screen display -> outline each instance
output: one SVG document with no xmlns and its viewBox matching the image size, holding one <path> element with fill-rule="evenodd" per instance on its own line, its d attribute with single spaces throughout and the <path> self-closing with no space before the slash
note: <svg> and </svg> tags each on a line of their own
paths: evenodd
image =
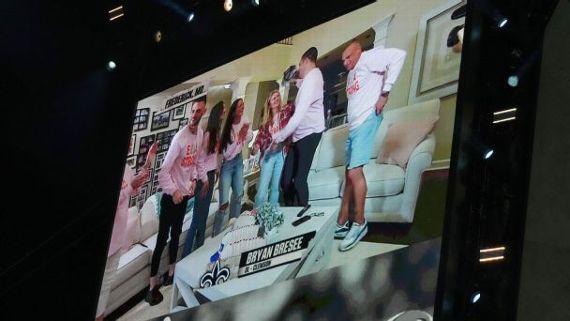
<svg viewBox="0 0 570 321">
<path fill-rule="evenodd" d="M 185 310 L 202 317 L 215 312 L 232 318 L 252 312 L 260 318 L 298 313 L 318 315 L 319 309 L 338 309 L 340 319 L 352 304 L 363 307 L 357 314 L 364 319 L 395 320 L 414 313 L 415 319 L 429 319 L 434 307 L 455 113 L 464 24 L 460 1 L 433 0 L 417 2 L 376 2 L 237 59 L 138 102 L 132 125 L 132 133 L 98 312 L 107 315 L 123 307 L 122 318 L 128 320 L 146 319 Z M 144 298 L 133 306 L 132 299 L 144 292 Z"/>
</svg>

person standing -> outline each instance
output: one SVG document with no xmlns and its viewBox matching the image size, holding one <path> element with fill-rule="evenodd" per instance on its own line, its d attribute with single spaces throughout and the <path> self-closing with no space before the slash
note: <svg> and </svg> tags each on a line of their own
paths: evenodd
<svg viewBox="0 0 570 321">
<path fill-rule="evenodd" d="M 220 149 L 220 134 L 225 108 L 224 104 L 221 100 L 211 109 L 203 139 L 201 156 L 208 179 L 208 189 L 204 189 L 204 184 L 200 181 L 197 182 L 192 221 L 186 237 L 183 253 L 183 258 L 193 251 L 193 247 L 199 248 L 204 243 L 206 224 L 213 193 L 214 186 L 219 172 L 221 158 Z"/>
<path fill-rule="evenodd" d="M 244 191 L 243 160 L 242 153 L 243 146 L 249 142 L 253 136 L 250 122 L 244 114 L 245 106 L 243 99 L 238 98 L 231 104 L 222 134 L 221 147 L 223 158 L 220 173 L 220 177 L 219 200 L 220 208 L 215 217 L 214 224 L 214 236 L 221 232 L 226 222 L 228 207 L 230 218 L 234 218 L 239 216 L 241 208 L 241 202 Z M 230 186 L 232 190 L 231 205 L 229 201 Z"/>
<path fill-rule="evenodd" d="M 139 173 L 135 175 L 129 166 L 125 166 L 118 203 L 115 215 L 110 244 L 103 280 L 97 307 L 96 321 L 103 321 L 112 284 L 115 279 L 121 254 L 127 227 L 128 219 L 128 210 L 129 198 L 137 193 L 139 188 L 149 179 L 149 169 L 154 161 L 158 147 L 156 142 L 150 146 L 145 163 Z"/>
<path fill-rule="evenodd" d="M 339 251 L 346 251 L 354 247 L 366 234 L 368 230 L 367 223 L 364 216 L 364 208 L 367 189 L 366 181 L 362 167 L 369 162 L 372 152 L 376 131 L 382 120 L 382 111 L 388 99 L 388 95 L 400 72 L 407 52 L 394 48 L 384 49 L 376 48 L 363 52 L 360 44 L 356 41 L 352 41 L 343 52 L 342 57 L 344 67 L 348 70 L 346 90 L 348 100 L 347 115 L 349 130 L 346 146 L 346 159 L 345 186 L 335 232 L 335 238 L 342 240 L 339 246 Z M 350 225 L 349 216 L 350 203 L 354 203 L 354 221 Z"/>
<path fill-rule="evenodd" d="M 285 127 L 294 113 L 294 106 L 290 103 L 282 106 L 281 96 L 278 89 L 274 89 L 269 95 L 265 104 L 265 118 L 263 123 L 260 127 L 254 145 L 253 154 L 260 153 L 260 160 L 261 170 L 257 193 L 255 199 L 255 208 L 260 207 L 263 203 L 267 202 L 267 192 L 270 186 L 269 201 L 274 206 L 278 205 L 279 197 L 279 188 L 284 162 L 285 155 L 287 152 L 287 146 L 281 146 L 274 150 L 270 149 L 272 142 L 272 136 Z"/>
<path fill-rule="evenodd" d="M 285 127 L 273 136 L 272 150 L 276 150 L 279 144 L 285 141 L 288 137 L 292 135 L 292 144 L 286 158 L 282 176 L 282 185 L 284 193 L 284 202 L 286 206 L 308 206 L 309 195 L 307 178 L 315 152 L 325 128 L 323 99 L 324 83 L 321 71 L 316 66 L 318 52 L 315 47 L 311 47 L 302 56 L 299 63 L 299 79 L 296 84 L 299 88 L 295 101 L 295 112 Z"/>
<path fill-rule="evenodd" d="M 168 276 L 165 284 L 172 283 L 174 272 L 174 264 L 177 258 L 179 239 L 188 199 L 193 196 L 197 179 L 202 180 L 202 188 L 207 190 L 209 185 L 200 154 L 203 137 L 203 132 L 199 125 L 202 116 L 206 110 L 204 98 L 193 101 L 190 113 L 190 123 L 185 126 L 174 136 L 161 168 L 158 180 L 163 192 L 160 205 L 159 226 L 156 245 L 152 256 L 149 289 L 145 301 L 152 305 L 156 305 L 162 301 L 163 297 L 158 288 L 157 274 L 163 250 L 168 239 L 168 234 L 170 229 L 169 260 Z"/>
</svg>

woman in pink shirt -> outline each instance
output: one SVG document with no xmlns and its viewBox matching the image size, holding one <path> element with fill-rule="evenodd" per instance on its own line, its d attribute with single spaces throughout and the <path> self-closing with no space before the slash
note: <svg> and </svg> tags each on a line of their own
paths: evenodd
<svg viewBox="0 0 570 321">
<path fill-rule="evenodd" d="M 216 176 L 219 172 L 220 162 L 220 134 L 225 108 L 224 103 L 221 101 L 211 108 L 206 129 L 203 138 L 201 158 L 203 159 L 204 169 L 207 173 L 209 187 L 207 191 L 199 180 L 196 188 L 196 194 L 194 202 L 193 215 L 190 227 L 187 234 L 183 252 L 183 258 L 193 251 L 194 244 L 197 249 L 203 245 L 205 235 L 206 223 L 209 211 L 209 206 L 211 202 Z M 194 243 L 194 238 L 196 238 L 196 242 Z"/>
<path fill-rule="evenodd" d="M 288 144 L 282 144 L 274 150 L 271 149 L 272 140 L 272 136 L 285 127 L 293 114 L 294 108 L 293 104 L 289 103 L 282 107 L 281 97 L 278 89 L 271 92 L 266 101 L 265 106 L 265 117 L 264 122 L 260 127 L 254 145 L 253 154 L 260 152 L 260 160 L 261 170 L 257 193 L 255 199 L 255 207 L 260 207 L 263 203 L 267 202 L 267 192 L 270 186 L 269 201 L 272 205 L 278 205 L 280 180 Z"/>
<path fill-rule="evenodd" d="M 136 176 L 129 166 L 125 166 L 117 208 L 115 215 L 110 245 L 108 253 L 108 257 L 97 307 L 97 315 L 96 320 L 103 320 L 112 284 L 116 275 L 122 248 L 126 232 L 128 217 L 128 208 L 129 198 L 137 193 L 139 188 L 146 182 L 149 176 L 149 169 L 155 158 L 158 146 L 155 142 L 150 146 L 144 166 Z"/>
<path fill-rule="evenodd" d="M 216 215 L 214 223 L 214 235 L 217 235 L 222 229 L 226 222 L 226 215 L 229 206 L 230 217 L 235 218 L 240 214 L 244 183 L 242 150 L 244 145 L 248 143 L 253 137 L 250 122 L 244 114 L 245 105 L 243 99 L 239 98 L 234 101 L 231 106 L 225 123 L 221 141 L 221 148 L 223 156 L 220 174 L 220 186 L 219 199 L 220 209 Z M 230 186 L 232 190 L 231 206 L 229 203 L 229 196 Z"/>
</svg>

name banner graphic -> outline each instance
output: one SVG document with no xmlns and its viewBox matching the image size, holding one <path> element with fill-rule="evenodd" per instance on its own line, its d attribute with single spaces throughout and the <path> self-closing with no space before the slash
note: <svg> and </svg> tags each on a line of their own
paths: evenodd
<svg viewBox="0 0 570 321">
<path fill-rule="evenodd" d="M 168 110 L 190 101 L 194 100 L 207 94 L 208 88 L 208 82 L 204 82 L 190 88 L 177 93 L 169 98 L 166 99 L 161 110 L 161 111 Z"/>
<path fill-rule="evenodd" d="M 309 246 L 309 242 L 316 236 L 316 230 L 308 233 L 270 244 L 260 248 L 242 253 L 241 255 L 238 273 L 238 278 L 243 277 L 272 268 L 282 265 L 297 261 L 302 259 Z"/>
</svg>

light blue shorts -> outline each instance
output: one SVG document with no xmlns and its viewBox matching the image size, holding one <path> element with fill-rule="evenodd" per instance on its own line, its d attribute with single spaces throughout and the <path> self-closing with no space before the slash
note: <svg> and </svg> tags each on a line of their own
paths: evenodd
<svg viewBox="0 0 570 321">
<path fill-rule="evenodd" d="M 368 164 L 372 154 L 376 132 L 383 118 L 382 114 L 378 115 L 373 111 L 363 124 L 361 124 L 356 128 L 352 130 L 349 130 L 348 137 L 346 144 L 346 155 L 347 155 L 345 164 L 347 169 L 351 169 Z"/>
</svg>

